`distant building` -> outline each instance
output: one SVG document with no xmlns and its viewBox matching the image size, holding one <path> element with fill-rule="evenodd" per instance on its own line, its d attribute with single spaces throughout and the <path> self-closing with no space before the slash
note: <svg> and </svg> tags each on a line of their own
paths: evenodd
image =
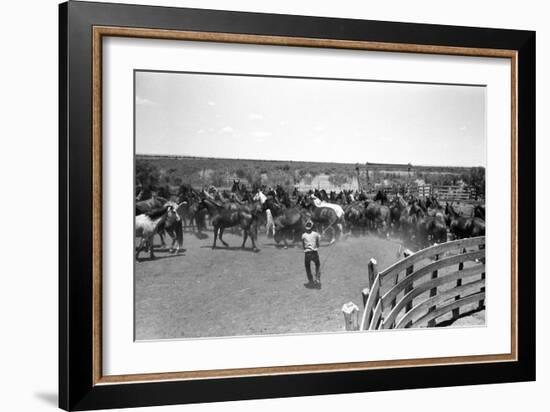
<svg viewBox="0 0 550 412">
<path fill-rule="evenodd" d="M 321 190 L 323 189 L 328 192 L 333 191 L 338 192 L 342 190 L 358 190 L 359 186 L 358 181 L 356 176 L 350 177 L 347 183 L 340 186 L 336 186 L 329 181 L 330 175 L 326 174 L 319 174 L 312 178 L 310 183 L 308 184 L 304 178 L 297 184 L 295 186 L 298 190 L 303 191 L 313 190 L 317 189 Z"/>
</svg>

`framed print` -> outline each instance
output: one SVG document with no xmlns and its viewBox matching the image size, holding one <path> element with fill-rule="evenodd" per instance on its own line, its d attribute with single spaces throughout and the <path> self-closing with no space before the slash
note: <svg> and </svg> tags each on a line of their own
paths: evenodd
<svg viewBox="0 0 550 412">
<path fill-rule="evenodd" d="M 60 4 L 60 408 L 78 410 L 535 380 L 535 32 L 523 31 L 81 2 Z"/>
</svg>

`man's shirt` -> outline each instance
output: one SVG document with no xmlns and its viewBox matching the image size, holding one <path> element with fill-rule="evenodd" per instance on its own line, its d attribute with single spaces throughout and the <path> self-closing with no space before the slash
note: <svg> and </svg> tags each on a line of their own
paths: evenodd
<svg viewBox="0 0 550 412">
<path fill-rule="evenodd" d="M 308 233 L 307 232 L 303 233 L 302 238 L 302 239 L 304 246 L 304 250 L 305 252 L 310 251 L 317 251 L 318 249 L 318 243 L 320 243 L 320 234 L 314 231 Z"/>
</svg>

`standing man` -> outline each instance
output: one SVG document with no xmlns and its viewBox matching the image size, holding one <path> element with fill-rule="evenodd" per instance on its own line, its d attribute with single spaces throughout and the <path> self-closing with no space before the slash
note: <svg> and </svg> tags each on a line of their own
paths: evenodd
<svg viewBox="0 0 550 412">
<path fill-rule="evenodd" d="M 305 285 L 308 288 L 312 288 L 321 289 L 320 274 L 320 263 L 318 251 L 321 235 L 317 232 L 312 230 L 313 226 L 312 220 L 307 221 L 305 226 L 306 232 L 302 234 L 302 243 L 305 254 L 305 263 L 306 273 L 308 281 Z M 314 262 L 316 271 L 315 276 L 314 280 L 311 273 L 311 262 Z"/>
</svg>

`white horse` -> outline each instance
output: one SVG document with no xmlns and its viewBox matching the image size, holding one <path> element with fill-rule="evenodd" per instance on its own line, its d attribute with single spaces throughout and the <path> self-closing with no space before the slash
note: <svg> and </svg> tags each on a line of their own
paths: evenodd
<svg viewBox="0 0 550 412">
<path fill-rule="evenodd" d="M 275 237 L 276 231 L 276 227 L 273 218 L 272 213 L 270 209 L 266 209 L 266 236 L 269 237 L 271 231 L 273 237 Z"/>
<path fill-rule="evenodd" d="M 172 245 L 170 250 L 173 251 L 175 243 L 177 242 L 177 247 L 176 251 L 179 251 L 182 241 L 181 217 L 179 216 L 178 209 L 181 205 L 179 205 L 174 202 L 169 201 L 161 208 L 142 214 L 135 217 L 135 236 L 140 238 L 140 242 L 136 250 L 136 260 L 139 260 L 139 255 L 141 251 L 149 249 L 151 259 L 155 259 L 153 244 L 153 236 L 163 230 L 167 230 L 172 238 Z"/>
<path fill-rule="evenodd" d="M 259 191 L 254 195 L 253 200 L 254 201 L 258 201 L 263 205 L 267 199 L 267 197 L 261 190 L 257 190 Z"/>
<path fill-rule="evenodd" d="M 340 205 L 322 201 L 313 194 L 310 197 L 316 210 L 320 210 L 320 216 L 323 214 L 322 209 L 331 209 L 334 213 L 336 215 L 336 219 L 329 224 L 329 226 L 324 229 L 321 234 L 322 235 L 331 227 L 332 237 L 330 244 L 333 244 L 336 240 L 336 233 L 343 235 L 345 217 L 344 216 L 344 210 Z M 337 229 L 337 232 L 334 231 L 333 225 L 335 225 Z M 315 218 L 312 218 L 314 221 L 315 223 Z"/>
<path fill-rule="evenodd" d="M 334 210 L 338 218 L 341 219 L 344 215 L 344 211 L 342 207 L 340 205 L 323 201 L 322 201 L 314 195 L 312 193 L 311 197 L 316 207 L 326 207 L 330 208 Z"/>
<path fill-rule="evenodd" d="M 276 229 L 272 213 L 270 209 L 266 209 L 266 235 L 268 238 L 271 232 L 273 237 L 274 237 L 276 232 Z M 259 191 L 254 195 L 253 200 L 254 201 L 259 201 L 262 206 L 267 201 L 267 197 L 261 190 L 257 190 Z"/>
</svg>

